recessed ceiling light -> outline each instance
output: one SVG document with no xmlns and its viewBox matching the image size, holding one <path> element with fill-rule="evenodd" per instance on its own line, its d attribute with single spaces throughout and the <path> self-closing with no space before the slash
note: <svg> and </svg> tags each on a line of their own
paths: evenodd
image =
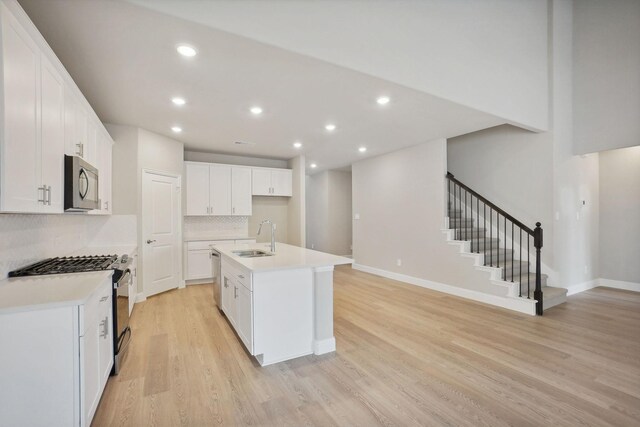
<svg viewBox="0 0 640 427">
<path fill-rule="evenodd" d="M 367 150 L 367 148 L 363 146 L 361 147 L 359 147 L 358 151 L 362 153 L 366 152 Z"/>
<path fill-rule="evenodd" d="M 181 45 L 177 46 L 177 52 L 186 57 L 192 57 L 196 55 L 197 53 L 196 49 L 191 46 L 182 44 L 184 45 Z"/>
<path fill-rule="evenodd" d="M 325 126 L 325 129 L 328 131 L 334 131 L 336 129 L 336 125 L 330 123 Z"/>
<path fill-rule="evenodd" d="M 302 147 L 302 143 L 300 142 L 296 142 L 292 145 L 296 148 L 300 148 Z"/>
<path fill-rule="evenodd" d="M 381 105 L 385 105 L 390 102 L 390 98 L 386 96 L 382 96 L 378 98 L 377 98 L 376 102 Z"/>
<path fill-rule="evenodd" d="M 317 166 L 317 164 L 313 163 L 311 163 L 310 166 L 312 168 L 316 168 Z"/>
<path fill-rule="evenodd" d="M 178 126 L 175 126 L 171 127 L 171 129 L 174 133 L 178 133 L 182 132 L 182 128 Z"/>
<path fill-rule="evenodd" d="M 172 98 L 172 102 L 176 105 L 180 106 L 185 105 L 186 101 L 184 98 L 177 97 L 173 97 L 175 98 Z"/>
<path fill-rule="evenodd" d="M 261 107 L 255 106 L 250 109 L 250 110 L 252 114 L 256 115 L 260 115 L 263 111 L 263 109 Z"/>
</svg>

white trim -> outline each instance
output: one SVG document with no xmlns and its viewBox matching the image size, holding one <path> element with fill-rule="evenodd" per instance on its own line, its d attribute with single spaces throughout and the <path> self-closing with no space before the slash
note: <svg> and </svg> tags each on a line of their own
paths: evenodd
<svg viewBox="0 0 640 427">
<path fill-rule="evenodd" d="M 328 353 L 336 351 L 336 342 L 335 337 L 325 339 L 321 340 L 314 340 L 313 345 L 313 352 L 315 355 L 319 355 Z"/>
<path fill-rule="evenodd" d="M 640 292 L 640 283 L 623 281 L 609 279 L 599 278 L 599 286 L 625 290 Z"/>
<path fill-rule="evenodd" d="M 530 299 L 497 296 L 455 286 L 427 280 L 371 267 L 353 263 L 352 268 L 357 270 L 399 281 L 429 289 L 488 304 L 512 310 L 531 315 L 535 315 L 535 300 Z"/>
<path fill-rule="evenodd" d="M 146 301 L 146 295 L 143 293 L 145 292 L 138 292 L 135 298 L 135 303 L 140 303 Z"/>
<path fill-rule="evenodd" d="M 593 280 L 576 284 L 567 287 L 568 293 L 567 291 L 567 296 L 569 296 L 586 291 L 587 290 L 592 289 L 598 286 L 599 285 L 598 280 L 599 279 L 595 279 Z"/>
<path fill-rule="evenodd" d="M 312 270 L 315 272 L 332 272 L 334 271 L 334 267 L 335 266 L 331 265 L 330 266 L 316 267 Z"/>
</svg>

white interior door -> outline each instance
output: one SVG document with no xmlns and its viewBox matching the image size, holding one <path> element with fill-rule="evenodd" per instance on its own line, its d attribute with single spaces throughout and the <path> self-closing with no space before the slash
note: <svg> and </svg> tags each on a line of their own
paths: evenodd
<svg viewBox="0 0 640 427">
<path fill-rule="evenodd" d="M 142 236 L 143 256 L 142 260 L 143 274 L 143 289 L 146 296 L 157 294 L 178 287 L 181 282 L 181 273 L 180 269 L 181 259 L 181 221 L 180 214 L 181 208 L 180 177 L 167 176 L 143 170 L 142 189 Z"/>
</svg>

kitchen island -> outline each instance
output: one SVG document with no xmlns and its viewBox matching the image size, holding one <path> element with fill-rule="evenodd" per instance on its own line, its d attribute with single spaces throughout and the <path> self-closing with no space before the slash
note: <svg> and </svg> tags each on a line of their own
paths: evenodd
<svg viewBox="0 0 640 427">
<path fill-rule="evenodd" d="M 269 245 L 262 244 L 242 245 L 223 244 L 212 247 L 221 254 L 221 299 L 218 303 L 250 354 L 263 366 L 310 354 L 322 354 L 335 351 L 336 347 L 333 331 L 333 266 L 352 263 L 351 259 L 285 244 L 277 243 L 275 252 L 271 252 Z M 242 256 L 237 252 L 252 250 L 265 252 L 269 255 L 252 257 Z"/>
</svg>

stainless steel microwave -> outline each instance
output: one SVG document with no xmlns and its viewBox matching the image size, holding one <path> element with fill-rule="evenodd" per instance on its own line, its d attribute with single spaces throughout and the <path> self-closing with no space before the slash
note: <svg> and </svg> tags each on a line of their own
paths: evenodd
<svg viewBox="0 0 640 427">
<path fill-rule="evenodd" d="M 64 168 L 64 207 L 65 211 L 74 212 L 88 211 L 100 208 L 101 203 L 99 197 L 99 180 L 98 169 L 91 165 L 80 157 L 65 155 Z"/>
</svg>

